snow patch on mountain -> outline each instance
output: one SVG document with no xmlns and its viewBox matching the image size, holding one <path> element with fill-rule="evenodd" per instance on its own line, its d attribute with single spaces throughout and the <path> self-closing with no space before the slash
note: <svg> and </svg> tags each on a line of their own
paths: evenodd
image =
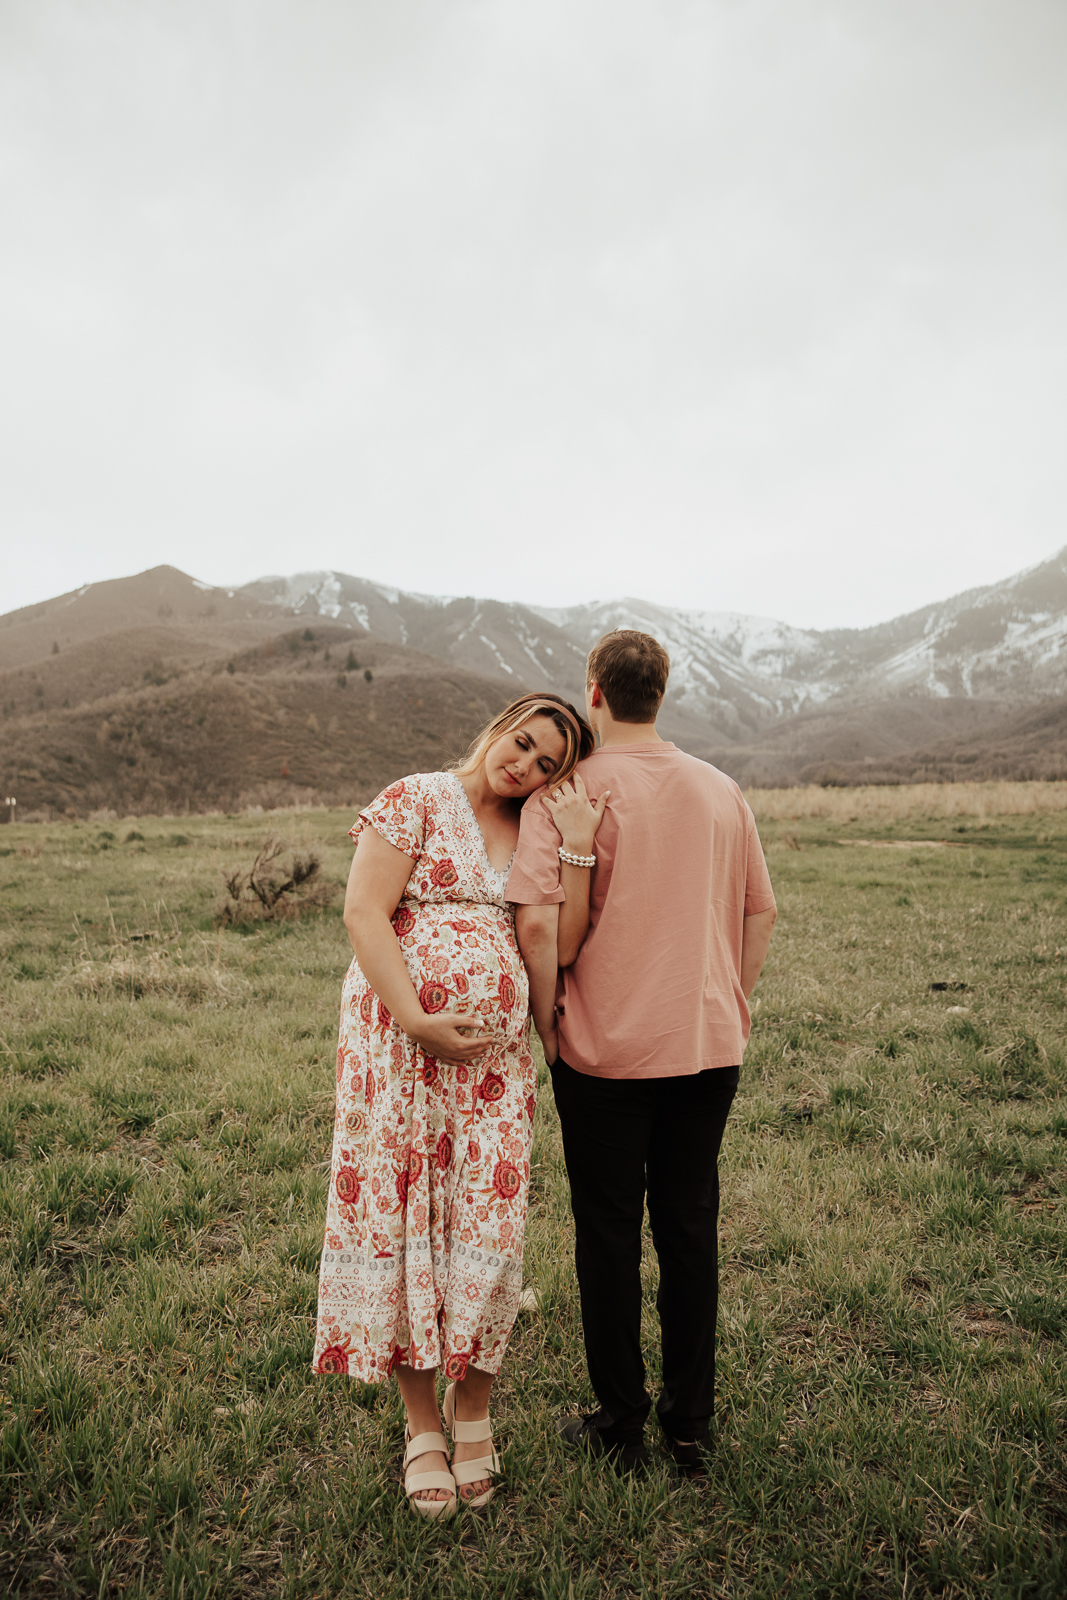
<svg viewBox="0 0 1067 1600">
<path fill-rule="evenodd" d="M 984 589 L 974 589 L 872 628 L 817 631 L 797 628 L 776 619 L 733 612 L 675 609 L 632 597 L 559 608 L 415 593 L 337 572 L 315 572 L 259 579 L 240 593 L 300 616 L 320 616 L 350 622 L 386 641 L 415 644 L 426 653 L 510 682 L 581 698 L 587 650 L 605 633 L 621 627 L 649 633 L 661 641 L 673 661 L 666 711 L 734 739 L 786 716 L 833 702 L 840 705 L 901 696 L 1034 698 L 1067 692 L 1067 548 L 1051 560 Z"/>
</svg>

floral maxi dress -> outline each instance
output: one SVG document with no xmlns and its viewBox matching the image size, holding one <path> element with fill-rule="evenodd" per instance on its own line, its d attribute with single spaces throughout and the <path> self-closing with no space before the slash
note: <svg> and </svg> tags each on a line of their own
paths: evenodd
<svg viewBox="0 0 1067 1600">
<path fill-rule="evenodd" d="M 411 776 L 388 787 L 361 813 L 352 837 L 368 826 L 413 859 L 414 867 L 392 922 L 421 1004 L 428 1014 L 449 1009 L 480 1017 L 502 1040 L 472 1065 L 447 1065 L 428 1055 L 397 1026 L 353 959 L 343 986 L 332 1164 L 320 1277 L 314 1367 L 320 1373 L 344 1373 L 378 1384 L 403 1363 L 419 1370 L 443 1366 L 448 1378 L 462 1378 L 470 1362 L 487 1373 L 498 1373 L 519 1305 L 536 1077 L 529 1045 L 528 982 L 514 934 L 514 915 L 504 898 L 506 875 L 493 869 L 465 789 L 452 773 Z"/>
</svg>

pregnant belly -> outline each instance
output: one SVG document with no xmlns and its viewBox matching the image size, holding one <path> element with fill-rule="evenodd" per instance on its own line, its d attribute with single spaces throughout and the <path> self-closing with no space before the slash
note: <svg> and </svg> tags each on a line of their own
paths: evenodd
<svg viewBox="0 0 1067 1600">
<path fill-rule="evenodd" d="M 484 914 L 442 915 L 443 908 L 424 907 L 411 914 L 411 923 L 398 935 L 409 972 L 424 1010 L 431 1014 L 447 1010 L 470 1015 L 510 1035 L 522 1032 L 528 1007 L 528 983 L 508 915 L 495 909 Z"/>
</svg>

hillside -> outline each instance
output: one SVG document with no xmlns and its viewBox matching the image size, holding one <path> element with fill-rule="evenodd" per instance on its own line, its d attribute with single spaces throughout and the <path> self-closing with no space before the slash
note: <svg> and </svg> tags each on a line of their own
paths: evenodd
<svg viewBox="0 0 1067 1600">
<path fill-rule="evenodd" d="M 259 605 L 246 594 L 206 585 L 167 565 L 129 577 L 93 584 L 0 616 L 0 685 L 3 673 L 48 660 L 56 645 L 61 653 L 72 647 L 131 630 L 162 630 L 216 654 L 252 643 L 277 629 L 280 612 Z"/>
<path fill-rule="evenodd" d="M 1011 716 L 1008 701 L 955 698 L 942 699 L 912 697 L 881 701 L 857 706 L 834 704 L 807 711 L 769 726 L 756 738 L 742 743 L 711 746 L 705 756 L 745 786 L 782 787 L 798 783 L 819 782 L 846 768 L 857 775 L 852 781 L 874 782 L 874 772 L 887 772 L 895 762 L 909 763 L 918 749 L 952 748 L 960 740 L 983 741 L 993 738 Z"/>
<path fill-rule="evenodd" d="M 102 809 L 141 814 L 363 801 L 402 771 L 439 768 L 462 753 L 479 728 L 508 700 L 498 683 L 442 665 L 413 650 L 366 642 L 358 647 L 358 666 L 344 670 L 353 643 L 348 629 L 319 627 L 308 641 L 300 629 L 219 661 L 183 667 L 165 655 L 159 681 L 109 688 L 88 703 L 7 716 L 0 746 L 0 782 L 19 799 L 19 815 L 82 813 Z M 61 688 L 43 669 L 37 678 L 49 694 Z"/>
</svg>

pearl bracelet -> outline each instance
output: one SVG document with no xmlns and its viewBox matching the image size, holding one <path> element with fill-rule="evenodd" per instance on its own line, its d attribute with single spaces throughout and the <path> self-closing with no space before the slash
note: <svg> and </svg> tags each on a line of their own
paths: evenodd
<svg viewBox="0 0 1067 1600">
<path fill-rule="evenodd" d="M 576 867 L 591 868 L 596 864 L 596 856 L 591 854 L 586 856 L 573 854 L 560 845 L 558 853 L 561 861 Z"/>
</svg>

